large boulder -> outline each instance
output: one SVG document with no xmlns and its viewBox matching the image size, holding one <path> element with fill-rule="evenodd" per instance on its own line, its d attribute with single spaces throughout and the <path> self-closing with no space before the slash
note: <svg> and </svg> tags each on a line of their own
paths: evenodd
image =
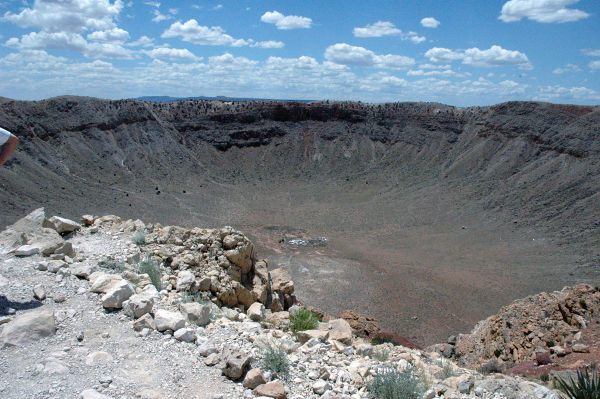
<svg viewBox="0 0 600 399">
<path fill-rule="evenodd" d="M 57 216 L 52 216 L 51 218 L 45 219 L 43 223 L 43 227 L 52 228 L 60 234 L 67 234 L 81 229 L 82 226 L 78 223 L 69 219 L 64 218 Z"/>
<path fill-rule="evenodd" d="M 106 293 L 114 286 L 123 279 L 120 275 L 112 274 L 108 274 L 101 272 L 95 272 L 89 277 L 91 284 L 90 291 L 96 293 Z"/>
<path fill-rule="evenodd" d="M 156 311 L 154 320 L 156 325 L 156 329 L 161 332 L 169 330 L 173 331 L 177 331 L 185 326 L 185 319 L 180 312 L 175 312 L 169 311 L 162 309 Z"/>
<path fill-rule="evenodd" d="M 151 313 L 153 308 L 154 300 L 150 297 L 146 295 L 140 294 L 135 294 L 130 297 L 127 301 L 123 302 L 122 306 L 123 306 L 124 313 L 135 319 L 141 318 L 144 314 Z"/>
<path fill-rule="evenodd" d="M 211 308 L 210 305 L 205 305 L 195 302 L 185 303 L 180 304 L 179 308 L 184 317 L 189 322 L 200 326 L 204 326 L 210 323 Z"/>
<path fill-rule="evenodd" d="M 346 320 L 350 325 L 353 330 L 357 336 L 364 337 L 372 336 L 377 332 L 381 330 L 381 328 L 379 324 L 373 317 L 362 315 L 353 310 L 346 310 L 339 314 L 339 318 Z"/>
<path fill-rule="evenodd" d="M 287 397 L 285 387 L 281 381 L 273 381 L 268 383 L 260 385 L 253 390 L 254 394 L 258 396 L 262 396 L 276 399 L 286 399 Z"/>
<path fill-rule="evenodd" d="M 328 340 L 336 340 L 344 344 L 350 345 L 352 342 L 352 329 L 347 321 L 343 319 L 335 319 L 328 322 L 329 333 Z"/>
<path fill-rule="evenodd" d="M 115 284 L 106 292 L 102 298 L 102 304 L 104 308 L 109 309 L 121 309 L 124 302 L 128 299 L 135 294 L 135 290 L 132 285 L 125 280 L 120 280 Z"/>
<path fill-rule="evenodd" d="M 53 313 L 48 311 L 32 311 L 17 317 L 12 321 L 5 325 L 0 335 L 0 341 L 3 346 L 21 346 L 25 344 L 39 340 L 41 338 L 53 335 L 56 331 L 55 319 Z"/>
<path fill-rule="evenodd" d="M 223 374 L 229 378 L 233 380 L 238 380 L 242 378 L 245 374 L 249 367 L 250 363 L 252 359 L 251 356 L 241 351 L 230 348 L 225 351 L 223 358 L 223 364 L 221 368 Z"/>
<path fill-rule="evenodd" d="M 178 273 L 176 285 L 176 289 L 179 291 L 185 291 L 191 289 L 194 284 L 195 280 L 195 276 L 191 271 L 187 270 L 183 270 Z"/>
</svg>

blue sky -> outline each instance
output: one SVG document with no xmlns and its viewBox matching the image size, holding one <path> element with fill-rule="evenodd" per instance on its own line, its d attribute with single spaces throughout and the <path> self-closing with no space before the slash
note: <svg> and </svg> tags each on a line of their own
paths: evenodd
<svg viewBox="0 0 600 399">
<path fill-rule="evenodd" d="M 402 101 L 436 101 L 457 106 L 484 105 L 511 100 L 531 100 L 583 104 L 600 104 L 600 2 L 596 0 L 449 0 L 311 1 L 197 0 L 193 1 L 50 0 L 0 0 L 0 96 L 32 100 L 67 94 L 114 98 L 130 98 L 144 95 L 207 96 L 350 100 L 373 102 Z"/>
</svg>

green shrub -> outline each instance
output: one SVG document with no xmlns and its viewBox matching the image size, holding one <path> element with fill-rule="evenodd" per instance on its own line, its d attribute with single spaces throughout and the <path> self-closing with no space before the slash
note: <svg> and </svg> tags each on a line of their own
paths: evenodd
<svg viewBox="0 0 600 399">
<path fill-rule="evenodd" d="M 259 354 L 261 358 L 259 366 L 263 371 L 270 371 L 276 374 L 280 378 L 288 377 L 290 366 L 287 354 L 282 345 L 266 341 L 261 343 L 261 348 Z"/>
<path fill-rule="evenodd" d="M 390 355 L 390 351 L 386 348 L 374 348 L 371 356 L 372 358 L 381 362 L 385 362 L 385 361 L 389 360 Z"/>
<path fill-rule="evenodd" d="M 122 272 L 125 268 L 125 263 L 121 261 L 119 261 L 111 257 L 107 257 L 99 262 L 98 265 L 107 269 L 113 270 L 115 271 Z"/>
<path fill-rule="evenodd" d="M 145 245 L 146 243 L 146 236 L 145 232 L 141 231 L 136 231 L 132 237 L 132 242 L 139 246 Z"/>
<path fill-rule="evenodd" d="M 313 312 L 306 309 L 302 308 L 290 314 L 290 320 L 289 327 L 291 331 L 295 334 L 300 331 L 308 330 L 312 330 L 317 328 L 319 320 L 317 315 Z"/>
<path fill-rule="evenodd" d="M 437 377 L 442 380 L 444 380 L 448 378 L 458 376 L 459 374 L 455 371 L 453 366 L 450 361 L 445 361 L 441 360 L 437 363 L 441 368 L 441 370 L 437 373 Z"/>
<path fill-rule="evenodd" d="M 600 377 L 595 367 L 590 374 L 588 367 L 584 370 L 578 370 L 576 380 L 569 376 L 569 380 L 558 378 L 554 381 L 555 387 L 559 390 L 564 393 L 565 397 L 571 399 L 596 399 L 600 398 Z"/>
<path fill-rule="evenodd" d="M 148 255 L 145 259 L 139 262 L 139 272 L 142 274 L 148 274 L 152 283 L 159 292 L 162 288 L 162 274 L 160 266 L 157 261 L 149 256 Z"/>
<path fill-rule="evenodd" d="M 367 388 L 372 398 L 377 399 L 420 399 L 425 391 L 426 387 L 420 376 L 416 374 L 412 367 L 402 372 L 392 368 L 388 368 L 380 372 L 368 383 Z"/>
</svg>

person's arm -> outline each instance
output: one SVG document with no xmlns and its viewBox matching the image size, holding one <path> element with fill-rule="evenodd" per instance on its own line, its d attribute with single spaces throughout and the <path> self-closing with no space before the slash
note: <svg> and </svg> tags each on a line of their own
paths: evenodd
<svg viewBox="0 0 600 399">
<path fill-rule="evenodd" d="M 8 159 L 11 156 L 15 149 L 19 140 L 16 136 L 12 135 L 11 136 L 1 147 L 0 150 L 0 166 L 2 166 Z"/>
</svg>

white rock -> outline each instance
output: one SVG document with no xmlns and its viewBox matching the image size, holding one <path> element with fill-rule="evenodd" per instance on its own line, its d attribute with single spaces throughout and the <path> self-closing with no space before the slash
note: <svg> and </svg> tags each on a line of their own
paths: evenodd
<svg viewBox="0 0 600 399">
<path fill-rule="evenodd" d="M 27 245 L 21 245 L 23 246 L 19 246 L 15 251 L 14 249 L 14 255 L 20 257 L 25 257 L 34 255 L 39 253 L 39 249 L 37 246 Z"/>
<path fill-rule="evenodd" d="M 123 303 L 123 307 L 124 313 L 135 319 L 139 318 L 145 314 L 152 312 L 153 304 L 153 300 L 145 295 L 141 294 L 136 294 L 131 296 L 128 300 Z"/>
<path fill-rule="evenodd" d="M 155 319 L 156 329 L 161 332 L 168 330 L 176 331 L 185 326 L 185 319 L 180 312 L 173 312 L 162 309 L 155 312 Z"/>
<path fill-rule="evenodd" d="M 113 361 L 113 357 L 108 353 L 103 351 L 96 351 L 87 355 L 85 363 L 89 366 L 92 366 L 102 362 L 111 362 Z"/>
<path fill-rule="evenodd" d="M 258 302 L 255 302 L 248 308 L 247 313 L 248 317 L 252 320 L 257 322 L 263 320 L 265 315 L 265 307 L 262 303 Z"/>
<path fill-rule="evenodd" d="M 182 291 L 187 290 L 191 288 L 195 281 L 195 277 L 193 273 L 187 270 L 183 270 L 178 273 L 176 288 L 178 291 Z"/>
<path fill-rule="evenodd" d="M 79 394 L 81 395 L 81 399 L 112 399 L 112 398 L 106 395 L 100 393 L 92 389 L 88 389 Z"/>
<path fill-rule="evenodd" d="M 50 374 L 68 374 L 69 370 L 65 362 L 59 359 L 52 357 L 50 357 L 43 360 L 42 363 L 44 368 L 43 371 Z"/>
<path fill-rule="evenodd" d="M 81 229 L 82 226 L 78 223 L 69 219 L 64 218 L 57 216 L 52 216 L 51 218 L 47 219 L 43 223 L 43 227 L 51 228 L 55 230 L 60 234 L 65 233 L 69 233 Z"/>
<path fill-rule="evenodd" d="M 324 394 L 327 391 L 332 389 L 332 387 L 327 381 L 321 380 L 319 380 L 313 384 L 313 392 L 320 395 Z"/>
<path fill-rule="evenodd" d="M 46 297 L 46 292 L 43 286 L 39 284 L 33 288 L 33 294 L 34 298 L 40 301 L 43 301 Z"/>
<path fill-rule="evenodd" d="M 189 303 L 183 303 L 179 305 L 180 310 L 189 323 L 193 323 L 200 326 L 204 326 L 210 323 L 210 318 L 211 310 L 209 305 L 203 305 L 196 302 Z"/>
<path fill-rule="evenodd" d="M 188 328 L 180 328 L 174 332 L 174 338 L 180 341 L 185 342 L 191 343 L 195 342 L 197 336 L 196 335 L 195 330 Z"/>
<path fill-rule="evenodd" d="M 124 280 L 120 280 L 110 289 L 106 293 L 102 298 L 102 304 L 104 308 L 111 309 L 118 309 L 122 308 L 123 302 L 130 298 L 135 292 L 135 290 L 131 284 Z"/>
<path fill-rule="evenodd" d="M 20 346 L 30 342 L 36 341 L 41 338 L 53 335 L 56 331 L 55 321 L 53 313 L 49 311 L 32 311 L 17 317 L 9 323 L 5 325 L 0 335 L 0 342 L 5 346 Z"/>
<path fill-rule="evenodd" d="M 90 275 L 90 280 L 92 284 L 89 291 L 96 293 L 105 293 L 115 284 L 119 281 L 123 280 L 121 276 L 112 274 L 108 274 L 100 272 L 95 272 Z"/>
</svg>

